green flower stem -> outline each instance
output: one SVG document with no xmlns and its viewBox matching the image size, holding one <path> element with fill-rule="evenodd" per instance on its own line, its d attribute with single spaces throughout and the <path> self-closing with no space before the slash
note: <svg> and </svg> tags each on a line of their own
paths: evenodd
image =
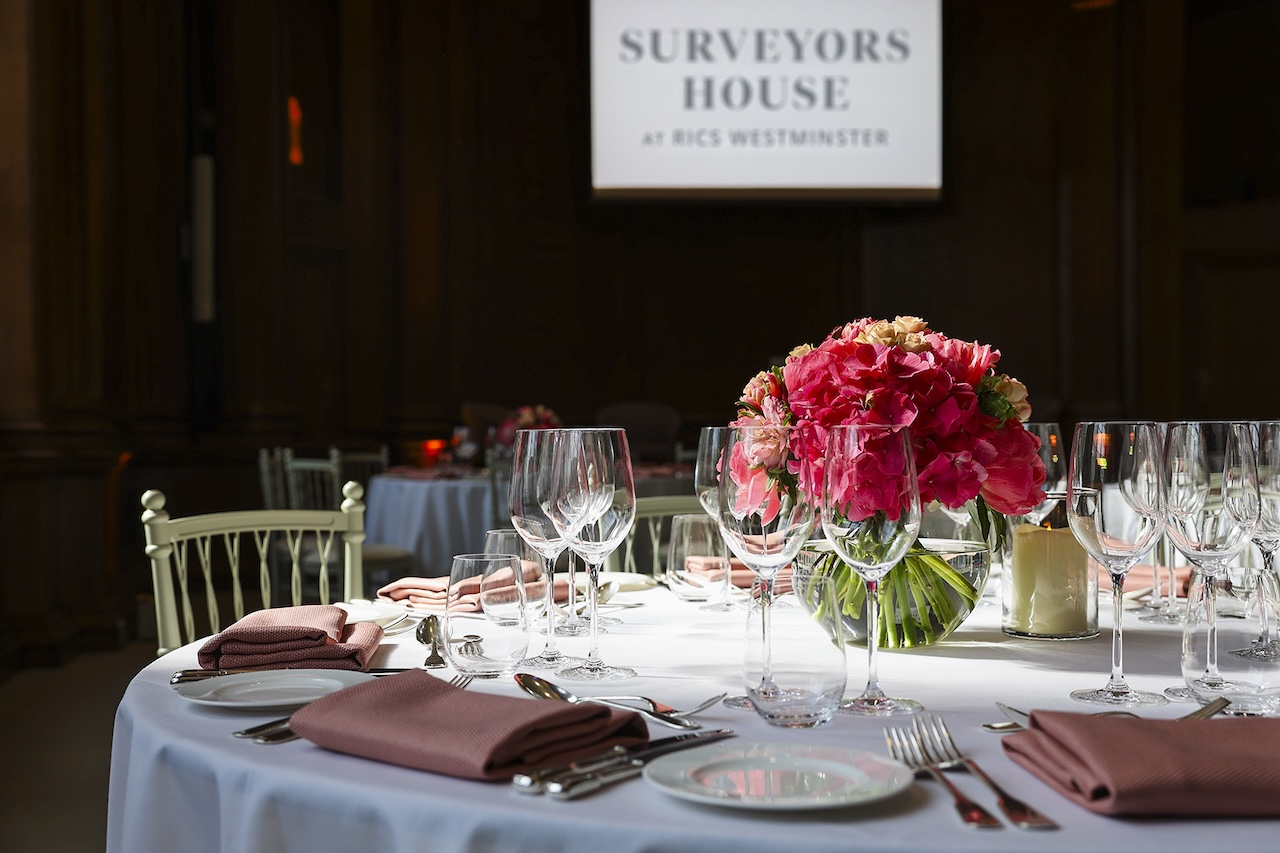
<svg viewBox="0 0 1280 853">
<path fill-rule="evenodd" d="M 906 648 L 937 642 L 942 627 L 957 618 L 959 609 L 952 593 L 968 608 L 975 606 L 979 593 L 970 581 L 942 558 L 917 543 L 909 552 L 881 581 L 877 625 L 867 627 L 868 635 L 873 630 L 882 648 Z M 819 571 L 834 578 L 836 595 L 844 614 L 853 620 L 862 615 L 865 609 L 866 587 L 864 581 L 833 552 L 821 558 L 817 565 Z"/>
</svg>

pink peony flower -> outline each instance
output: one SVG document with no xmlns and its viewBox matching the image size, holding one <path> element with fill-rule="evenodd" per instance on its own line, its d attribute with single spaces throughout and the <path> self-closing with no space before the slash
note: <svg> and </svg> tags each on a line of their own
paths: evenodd
<svg viewBox="0 0 1280 853">
<path fill-rule="evenodd" d="M 864 318 L 837 328 L 815 348 L 803 345 L 793 350 L 780 370 L 759 373 L 743 391 L 740 415 L 754 422 L 809 426 L 779 464 L 799 479 L 799 487 L 812 496 L 820 495 L 826 473 L 825 457 L 829 428 L 839 424 L 866 424 L 911 428 L 922 501 L 938 500 L 955 509 L 981 494 L 994 510 L 1010 514 L 1025 513 L 1042 501 L 1043 467 L 1036 452 L 1037 439 L 1013 422 L 1004 423 L 1007 412 L 1026 417 L 1026 389 L 1021 383 L 994 373 L 1001 354 L 988 345 L 952 339 L 932 330 L 920 318 L 899 316 L 893 322 Z M 868 492 L 862 504 L 871 505 L 889 496 Z M 778 458 L 762 450 L 757 457 L 772 464 Z M 809 463 L 807 474 L 795 460 L 798 453 Z"/>
</svg>

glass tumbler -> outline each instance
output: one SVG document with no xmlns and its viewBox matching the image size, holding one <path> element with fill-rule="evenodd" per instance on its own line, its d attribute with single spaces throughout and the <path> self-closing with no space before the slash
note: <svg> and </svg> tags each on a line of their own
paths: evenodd
<svg viewBox="0 0 1280 853">
<path fill-rule="evenodd" d="M 678 598 L 687 601 L 704 601 L 721 597 L 730 565 L 728 550 L 721 537 L 716 521 L 705 513 L 676 515 L 672 517 L 666 572 L 666 584 Z"/>
<path fill-rule="evenodd" d="M 789 600 L 796 606 L 763 608 L 754 593 L 748 610 L 746 650 L 744 660 L 743 677 L 747 693 L 757 714 L 771 725 L 794 728 L 812 727 L 828 722 L 838 710 L 846 685 L 845 636 L 832 578 L 822 575 L 813 575 L 797 566 L 794 572 L 791 589 L 775 596 L 775 606 Z M 770 643 L 764 643 L 763 618 L 769 618 Z"/>
<path fill-rule="evenodd" d="M 452 565 L 447 602 L 442 624 L 446 658 L 457 672 L 477 678 L 493 678 L 513 673 L 526 655 L 529 643 L 529 622 L 524 574 L 519 556 L 512 554 L 468 554 L 455 556 Z"/>
</svg>

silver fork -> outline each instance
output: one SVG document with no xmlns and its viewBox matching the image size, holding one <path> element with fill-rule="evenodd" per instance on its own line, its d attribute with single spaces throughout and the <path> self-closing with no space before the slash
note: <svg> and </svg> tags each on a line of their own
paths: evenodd
<svg viewBox="0 0 1280 853">
<path fill-rule="evenodd" d="M 1015 826 L 1025 829 L 1058 829 L 1058 824 L 1022 801 L 1008 793 L 995 782 L 971 759 L 960 751 L 942 718 L 933 714 L 921 714 L 914 719 L 913 725 L 927 759 L 940 769 L 957 768 L 965 769 L 977 776 L 996 794 L 998 806 L 1005 815 Z"/>
<path fill-rule="evenodd" d="M 1004 828 L 1001 822 L 981 806 L 967 797 L 948 780 L 937 767 L 930 762 L 924 754 L 919 736 L 914 730 L 903 728 L 885 727 L 885 738 L 891 755 L 917 773 L 926 772 L 948 789 L 953 796 L 955 808 L 965 825 L 976 828 L 993 829 Z"/>
<path fill-rule="evenodd" d="M 271 745 L 288 742 L 300 738 L 288 725 L 292 717 L 285 717 L 239 731 L 233 732 L 233 736 L 243 738 L 252 738 L 255 743 Z M 452 686 L 464 690 L 473 680 L 472 676 L 457 674 L 448 682 Z"/>
</svg>

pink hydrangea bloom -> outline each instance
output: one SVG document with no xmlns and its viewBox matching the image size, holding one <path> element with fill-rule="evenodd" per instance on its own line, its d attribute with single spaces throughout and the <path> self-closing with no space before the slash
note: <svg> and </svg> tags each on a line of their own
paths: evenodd
<svg viewBox="0 0 1280 853">
<path fill-rule="evenodd" d="M 812 497 L 820 496 L 826 471 L 825 456 L 829 428 L 839 424 L 864 424 L 910 428 L 921 498 L 955 508 L 981 495 L 995 512 L 1023 514 L 1043 501 L 1044 468 L 1038 454 L 1038 440 L 1020 425 L 1031 413 L 1022 384 L 994 372 L 1001 353 L 988 345 L 952 339 L 932 330 L 918 317 L 897 317 L 893 322 L 864 318 L 837 328 L 818 347 L 798 347 L 778 374 L 769 370 L 754 377 L 742 394 L 740 421 L 805 426 L 785 459 L 757 454 L 758 460 L 802 477 L 798 485 Z M 839 487 L 858 511 L 893 506 L 894 488 L 887 475 L 878 482 L 872 477 L 855 489 L 843 482 Z M 807 467 L 798 465 L 797 454 L 809 462 Z M 751 468 L 754 479 L 763 476 Z"/>
</svg>

